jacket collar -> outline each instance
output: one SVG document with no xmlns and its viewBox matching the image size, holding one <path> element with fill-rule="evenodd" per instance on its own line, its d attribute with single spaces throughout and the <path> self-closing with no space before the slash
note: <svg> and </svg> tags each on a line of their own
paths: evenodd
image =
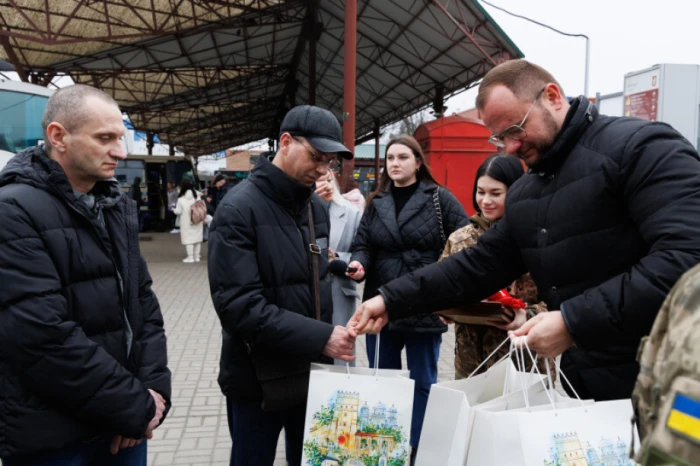
<svg viewBox="0 0 700 466">
<path fill-rule="evenodd" d="M 266 195 L 285 208 L 297 213 L 301 211 L 309 201 L 314 191 L 312 187 L 308 187 L 291 178 L 279 168 L 273 164 L 265 157 L 260 156 L 248 179 Z"/>
<path fill-rule="evenodd" d="M 13 183 L 27 184 L 52 193 L 60 197 L 70 204 L 77 205 L 82 212 L 85 203 L 79 202 L 62 167 L 54 160 L 50 158 L 44 150 L 44 145 L 27 148 L 12 157 L 0 174 L 0 187 Z M 97 182 L 89 194 L 93 195 L 97 203 L 106 208 L 114 207 L 125 196 L 121 191 L 118 181 L 114 179 Z"/>
<path fill-rule="evenodd" d="M 398 219 L 396 215 L 394 198 L 389 191 L 378 193 L 373 202 L 374 207 L 376 208 L 380 218 L 387 228 L 399 248 L 403 243 L 399 228 L 407 223 L 419 212 L 420 212 L 427 202 L 432 203 L 433 192 L 437 189 L 437 185 L 428 184 L 421 181 L 416 191 L 411 197 L 399 214 Z"/>
<path fill-rule="evenodd" d="M 547 174 L 556 171 L 578 143 L 582 135 L 591 125 L 598 116 L 598 112 L 595 106 L 582 95 L 573 101 L 565 119 L 564 123 L 551 148 L 544 154 L 539 162 L 528 170 L 529 173 L 536 172 L 543 174 Z"/>
</svg>

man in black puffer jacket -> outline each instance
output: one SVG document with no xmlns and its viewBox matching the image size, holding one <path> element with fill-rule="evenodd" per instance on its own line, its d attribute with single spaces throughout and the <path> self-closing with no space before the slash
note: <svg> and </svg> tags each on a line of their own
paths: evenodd
<svg viewBox="0 0 700 466">
<path fill-rule="evenodd" d="M 48 101 L 42 124 L 46 146 L 31 147 L 14 156 L 0 174 L 0 289 L 0 455 L 3 465 L 147 465 L 146 441 L 167 413 L 171 391 L 171 374 L 167 367 L 166 341 L 159 304 L 151 288 L 151 278 L 139 251 L 136 203 L 121 192 L 113 174 L 118 161 L 126 157 L 119 140 L 125 131 L 119 108 L 111 97 L 92 87 L 77 85 L 58 90 Z"/>
<path fill-rule="evenodd" d="M 266 157 L 260 157 L 249 178 L 232 188 L 218 207 L 211 229 L 208 260 L 210 285 L 213 302 L 223 328 L 223 344 L 221 357 L 219 383 L 227 401 L 229 427 L 233 443 L 231 463 L 237 466 L 273 466 L 280 431 L 285 428 L 287 461 L 290 466 L 300 466 L 309 368 L 311 361 L 332 363 L 331 358 L 353 360 L 354 340 L 343 326 L 332 327 L 331 279 L 328 273 L 328 248 L 330 217 L 323 202 L 314 192 L 314 183 L 337 164 L 337 155 L 349 158 L 353 156 L 341 143 L 341 130 L 338 121 L 329 111 L 310 106 L 298 106 L 289 111 L 282 124 L 278 151 L 271 163 Z M 314 254 L 317 259 L 319 280 L 314 280 Z M 312 211 L 313 222 L 308 222 Z"/>
<path fill-rule="evenodd" d="M 648 334 L 663 300 L 680 276 L 700 261 L 700 160 L 694 147 L 677 132 L 664 123 L 602 116 L 584 96 L 568 103 L 557 81 L 545 70 L 524 60 L 513 60 L 496 67 L 483 79 L 476 104 L 487 127 L 495 134 L 489 140 L 524 160 L 531 169 L 508 192 L 505 217 L 481 237 L 477 244 L 440 263 L 394 281 L 379 289 L 382 295 L 361 305 L 353 319 L 360 322 L 360 331 L 377 331 L 387 320 L 484 298 L 529 270 L 550 312 L 537 315 L 514 333 L 513 337 L 526 336 L 527 345 L 545 358 L 562 355 L 562 369 L 581 397 L 604 400 L 630 398 L 639 367 L 635 359 L 641 338 Z"/>
</svg>

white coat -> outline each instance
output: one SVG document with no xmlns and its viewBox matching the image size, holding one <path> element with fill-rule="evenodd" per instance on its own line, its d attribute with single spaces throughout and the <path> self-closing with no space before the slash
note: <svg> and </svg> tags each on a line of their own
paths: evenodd
<svg viewBox="0 0 700 466">
<path fill-rule="evenodd" d="M 175 208 L 174 213 L 180 217 L 180 228 L 181 242 L 183 245 L 187 245 L 201 243 L 203 240 L 203 234 L 204 222 L 194 225 L 191 224 L 191 207 L 197 201 L 189 189 L 184 196 L 179 197 Z"/>
</svg>

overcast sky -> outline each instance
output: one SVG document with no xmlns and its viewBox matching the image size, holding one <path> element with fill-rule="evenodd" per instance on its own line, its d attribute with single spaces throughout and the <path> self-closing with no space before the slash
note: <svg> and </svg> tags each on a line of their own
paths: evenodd
<svg viewBox="0 0 700 466">
<path fill-rule="evenodd" d="M 700 0 L 665 0 L 661 1 L 627 0 L 488 0 L 493 4 L 549 25 L 564 32 L 587 35 L 590 39 L 589 96 L 594 97 L 597 91 L 603 94 L 623 91 L 624 73 L 640 70 L 659 63 L 700 64 Z M 521 19 L 510 16 L 487 5 L 481 4 L 529 60 L 544 67 L 558 79 L 568 96 L 577 96 L 584 93 L 585 39 L 564 36 Z M 472 89 L 449 100 L 447 114 L 473 108 L 476 90 Z"/>
</svg>

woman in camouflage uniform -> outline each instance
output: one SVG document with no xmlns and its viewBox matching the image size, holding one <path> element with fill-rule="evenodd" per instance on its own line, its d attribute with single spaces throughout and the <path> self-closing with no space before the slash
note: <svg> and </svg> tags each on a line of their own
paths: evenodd
<svg viewBox="0 0 700 466">
<path fill-rule="evenodd" d="M 485 160 L 477 171 L 473 194 L 473 206 L 478 213 L 470 218 L 470 223 L 451 234 L 446 244 L 440 260 L 465 248 L 471 247 L 485 231 L 504 215 L 506 194 L 510 186 L 525 173 L 521 163 L 516 157 L 503 154 L 494 154 Z M 546 311 L 546 305 L 539 302 L 537 288 L 528 273 L 515 281 L 508 289 L 511 295 L 522 300 L 528 304 L 528 308 L 520 310 L 506 309 L 514 318 L 511 324 L 505 325 L 494 323 L 493 326 L 479 325 L 455 324 L 455 379 L 462 379 L 470 375 L 507 337 L 507 331 L 517 329 L 528 319 L 527 315 Z M 481 373 L 500 360 L 509 350 L 509 345 L 505 345 L 480 369 Z M 537 365 L 540 370 L 546 370 L 544 365 Z"/>
</svg>

